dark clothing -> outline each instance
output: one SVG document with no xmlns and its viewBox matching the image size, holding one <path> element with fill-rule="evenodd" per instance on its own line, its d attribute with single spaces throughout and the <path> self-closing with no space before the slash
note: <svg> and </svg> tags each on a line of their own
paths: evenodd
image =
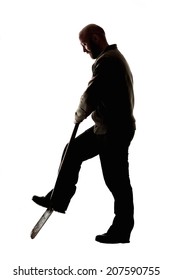
<svg viewBox="0 0 173 280">
<path fill-rule="evenodd" d="M 135 120 L 133 116 L 134 97 L 133 92 L 133 80 L 131 72 L 127 63 L 124 57 L 118 50 L 116 45 L 110 45 L 104 50 L 96 60 L 92 68 L 93 76 L 86 90 L 82 96 L 79 106 L 76 112 L 81 121 L 92 113 L 92 117 L 95 123 L 95 125 L 84 132 L 75 139 L 68 154 L 56 183 L 52 199 L 52 205 L 56 205 L 56 209 L 60 212 L 65 212 L 72 197 L 76 190 L 76 185 L 78 181 L 78 177 L 82 162 L 99 155 L 104 178 L 106 185 L 111 192 L 115 200 L 114 211 L 116 215 L 111 230 L 117 229 L 121 232 L 126 232 L 130 234 L 133 227 L 133 196 L 129 176 L 128 153 L 128 149 L 135 132 Z"/>
<path fill-rule="evenodd" d="M 92 112 L 92 117 L 95 123 L 94 131 L 98 134 L 103 134 L 109 131 L 120 129 L 126 131 L 126 129 L 135 129 L 135 120 L 133 116 L 134 99 L 133 86 L 133 77 L 127 62 L 123 56 L 117 48 L 117 45 L 109 45 L 99 56 L 96 60 L 92 67 L 93 76 L 89 83 L 87 89 L 81 97 L 80 103 L 76 113 L 80 116 L 81 120 L 85 119 Z"/>
<path fill-rule="evenodd" d="M 107 186 L 111 192 L 115 200 L 114 211 L 116 215 L 116 219 L 115 223 L 119 225 L 127 231 L 133 227 L 133 200 L 132 189 L 130 183 L 128 165 L 128 148 L 134 135 L 134 131 L 118 132 L 113 134 L 109 133 L 102 135 L 98 135 L 94 133 L 94 127 L 91 127 L 75 139 L 68 154 L 56 183 L 52 199 L 52 203 L 55 205 L 59 212 L 65 212 L 67 208 L 71 198 L 74 194 L 76 190 L 76 184 L 78 180 L 78 177 L 82 162 L 99 155 L 101 163 L 104 179 Z"/>
</svg>

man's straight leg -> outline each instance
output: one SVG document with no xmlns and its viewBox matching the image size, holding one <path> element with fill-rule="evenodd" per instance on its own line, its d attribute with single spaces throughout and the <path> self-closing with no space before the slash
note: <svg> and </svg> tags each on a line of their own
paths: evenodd
<svg viewBox="0 0 173 280">
<path fill-rule="evenodd" d="M 123 238 L 128 241 L 132 229 L 134 224 L 134 220 L 133 216 L 134 212 L 133 199 L 133 195 L 129 175 L 128 150 L 129 146 L 134 134 L 130 133 L 127 135 L 122 135 L 118 134 L 114 135 L 105 135 L 104 147 L 100 156 L 104 179 L 107 186 L 111 192 L 113 196 L 115 201 L 114 206 L 115 217 L 112 226 L 109 228 L 108 233 L 114 236 L 117 234 L 118 236 L 117 240 Z"/>
</svg>

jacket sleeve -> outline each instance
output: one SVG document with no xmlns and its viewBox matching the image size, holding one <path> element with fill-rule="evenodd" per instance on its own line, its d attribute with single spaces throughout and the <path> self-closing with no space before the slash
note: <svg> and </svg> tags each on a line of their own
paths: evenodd
<svg viewBox="0 0 173 280">
<path fill-rule="evenodd" d="M 89 81 L 88 86 L 86 90 L 81 97 L 79 105 L 75 113 L 75 120 L 76 122 L 80 122 L 82 121 L 90 115 L 96 108 L 98 103 L 101 96 L 101 92 L 104 90 L 105 86 L 106 76 L 106 72 L 107 64 L 105 59 L 103 59 L 98 62 L 95 63 L 93 67 L 93 75 L 91 80 Z"/>
</svg>

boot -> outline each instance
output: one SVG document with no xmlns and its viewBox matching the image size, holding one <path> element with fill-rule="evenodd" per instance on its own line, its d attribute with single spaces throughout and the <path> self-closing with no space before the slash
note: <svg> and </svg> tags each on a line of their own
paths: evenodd
<svg viewBox="0 0 173 280">
<path fill-rule="evenodd" d="M 99 235 L 96 236 L 95 240 L 102 243 L 114 244 L 121 243 L 129 243 L 130 241 L 130 235 L 134 225 L 134 221 L 132 217 L 128 222 L 122 221 L 121 222 L 115 217 L 112 224 L 106 233 Z"/>
<path fill-rule="evenodd" d="M 57 206 L 56 205 L 52 205 L 50 201 L 51 196 L 52 194 L 52 190 L 45 196 L 41 196 L 41 197 L 34 195 L 32 198 L 33 201 L 40 206 L 47 208 L 52 207 L 54 211 L 60 212 L 61 213 L 65 213 L 65 210 L 64 210 L 57 208 Z"/>
</svg>

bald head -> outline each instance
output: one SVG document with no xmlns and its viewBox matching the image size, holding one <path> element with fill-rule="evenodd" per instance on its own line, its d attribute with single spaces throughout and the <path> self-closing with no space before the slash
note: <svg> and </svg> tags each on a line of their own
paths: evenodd
<svg viewBox="0 0 173 280">
<path fill-rule="evenodd" d="M 91 36 L 92 34 L 96 34 L 103 38 L 105 38 L 105 33 L 103 29 L 104 28 L 102 28 L 99 26 L 95 24 L 90 24 L 86 26 L 80 31 L 79 36 L 80 39 L 87 36 Z"/>
<path fill-rule="evenodd" d="M 96 58 L 108 45 L 105 34 L 105 32 L 102 27 L 99 26 L 95 24 L 89 24 L 82 29 L 79 34 L 79 39 L 83 48 L 84 52 L 89 53 L 92 58 Z"/>
</svg>

